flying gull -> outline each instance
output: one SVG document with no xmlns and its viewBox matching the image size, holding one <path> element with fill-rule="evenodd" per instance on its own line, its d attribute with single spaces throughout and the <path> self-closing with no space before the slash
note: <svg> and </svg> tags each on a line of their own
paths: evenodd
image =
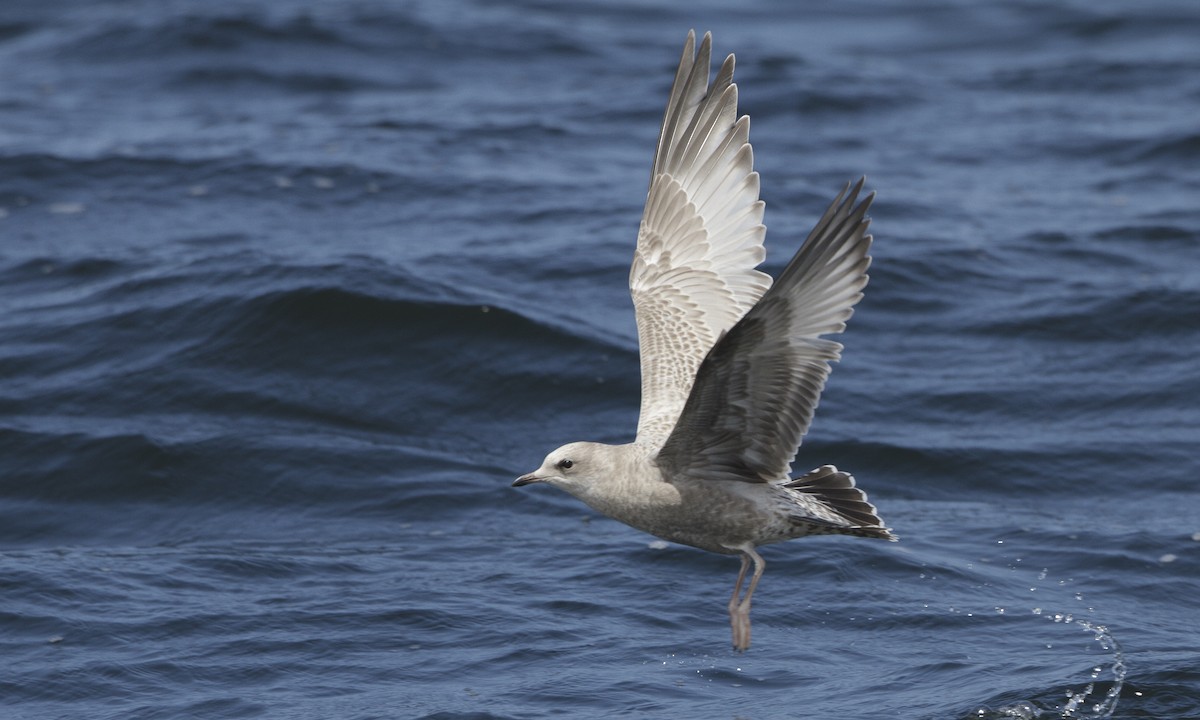
<svg viewBox="0 0 1200 720">
<path fill-rule="evenodd" d="M 776 281 L 755 268 L 763 261 L 765 228 L 746 115 L 738 118 L 733 54 L 728 56 L 710 85 L 711 34 L 706 34 L 696 52 L 694 31 L 689 33 L 666 108 L 630 275 L 641 353 L 642 396 L 636 438 L 631 444 L 570 443 L 551 452 L 538 469 L 515 480 L 514 487 L 542 482 L 563 489 L 599 512 L 666 540 L 741 558 L 741 568 L 728 606 L 734 649 L 744 652 L 750 645 L 750 600 L 766 566 L 755 547 L 809 535 L 840 534 L 895 540 L 850 474 L 826 464 L 794 479 L 790 465 L 811 421 L 832 362 L 840 357 L 841 345 L 823 336 L 842 332 L 868 280 L 870 236 L 866 214 L 874 193 L 858 202 L 863 180 L 842 190 Z M 754 568 L 744 594 L 742 590 L 751 563 Z"/>
</svg>

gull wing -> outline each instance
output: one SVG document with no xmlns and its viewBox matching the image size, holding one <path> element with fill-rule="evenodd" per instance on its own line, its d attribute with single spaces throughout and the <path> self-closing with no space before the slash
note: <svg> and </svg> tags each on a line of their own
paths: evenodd
<svg viewBox="0 0 1200 720">
<path fill-rule="evenodd" d="M 874 194 L 855 205 L 863 184 L 862 179 L 851 189 L 848 185 L 834 201 L 771 288 L 741 320 L 717 342 L 702 363 L 685 406 L 675 426 L 657 456 L 656 462 L 667 475 L 680 474 L 703 479 L 750 482 L 772 482 L 788 477 L 791 462 L 811 421 L 830 370 L 830 362 L 839 359 L 842 345 L 819 336 L 842 332 L 868 280 L 870 236 L 865 215 Z"/>
<path fill-rule="evenodd" d="M 748 117 L 737 118 L 737 86 L 733 84 L 734 56 L 730 54 L 710 86 L 711 36 L 706 33 L 696 53 L 694 32 L 689 33 L 666 109 L 630 275 L 630 288 L 636 315 L 641 353 L 642 397 L 636 442 L 658 448 L 669 434 L 685 404 L 698 367 L 717 339 L 737 322 L 770 287 L 771 277 L 754 269 L 764 258 L 763 202 L 759 200 L 759 178 L 754 169 Z"/>
</svg>

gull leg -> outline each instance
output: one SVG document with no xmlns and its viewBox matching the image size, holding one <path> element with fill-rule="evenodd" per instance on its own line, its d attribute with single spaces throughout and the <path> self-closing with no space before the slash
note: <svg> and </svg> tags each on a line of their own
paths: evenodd
<svg viewBox="0 0 1200 720">
<path fill-rule="evenodd" d="M 743 650 L 742 628 L 739 623 L 738 607 L 741 588 L 751 561 L 749 555 L 743 554 L 741 558 L 741 567 L 728 607 L 730 618 L 734 649 Z"/>
<path fill-rule="evenodd" d="M 735 595 L 730 604 L 731 623 L 733 627 L 734 645 L 735 650 L 744 651 L 750 647 L 751 632 L 750 613 L 752 595 L 765 569 L 765 562 L 755 551 L 751 545 L 742 549 L 742 567 L 735 590 Z M 747 569 L 752 560 L 754 565 L 754 571 L 745 594 L 735 606 L 735 602 Z"/>
</svg>

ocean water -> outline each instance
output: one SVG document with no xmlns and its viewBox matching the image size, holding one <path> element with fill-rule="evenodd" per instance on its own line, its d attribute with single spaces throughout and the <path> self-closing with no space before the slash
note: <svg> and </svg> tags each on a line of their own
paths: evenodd
<svg viewBox="0 0 1200 720">
<path fill-rule="evenodd" d="M 6 0 L 0 8 L 0 650 L 0 718 L 113 718 L 1192 718 L 1200 716 L 1200 364 L 1200 5 L 1178 2 L 748 2 L 346 1 Z M 639 387 L 636 335 L 625 282 L 662 109 L 685 33 L 713 30 L 717 56 L 733 51 L 767 207 L 767 270 L 776 273 L 841 186 L 864 173 L 875 192 L 873 273 L 796 469 L 831 463 L 853 472 L 901 543 L 815 537 L 765 548 L 767 571 L 755 597 L 753 648 L 733 654 L 725 609 L 738 561 L 656 541 L 545 487 L 509 488 L 557 445 L 571 440 L 628 441 L 635 427 Z"/>
</svg>

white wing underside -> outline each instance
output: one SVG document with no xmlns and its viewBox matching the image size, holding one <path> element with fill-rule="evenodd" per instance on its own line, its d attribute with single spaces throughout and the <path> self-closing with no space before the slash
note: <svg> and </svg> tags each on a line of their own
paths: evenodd
<svg viewBox="0 0 1200 720">
<path fill-rule="evenodd" d="M 763 204 L 759 199 L 759 177 L 753 169 L 753 151 L 748 141 L 749 117 L 737 118 L 737 87 L 732 83 L 734 56 L 728 56 L 710 87 L 711 38 L 707 33 L 695 55 L 695 33 L 689 33 L 667 106 L 630 275 L 630 287 L 637 320 L 641 356 L 642 396 L 636 442 L 658 450 L 674 427 L 691 390 L 699 366 L 716 341 L 752 308 L 771 285 L 771 277 L 754 269 L 764 260 Z"/>
</svg>

